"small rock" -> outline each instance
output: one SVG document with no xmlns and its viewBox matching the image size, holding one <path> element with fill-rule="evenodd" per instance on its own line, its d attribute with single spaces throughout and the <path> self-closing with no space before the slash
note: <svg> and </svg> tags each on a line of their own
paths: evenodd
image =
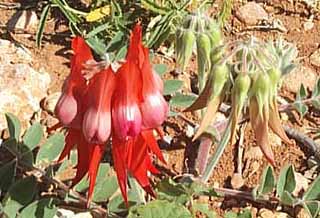
<svg viewBox="0 0 320 218">
<path fill-rule="evenodd" d="M 275 134 L 273 132 L 269 131 L 268 134 L 269 141 L 270 145 L 277 146 L 281 146 L 282 142 L 280 137 L 279 137 Z"/>
<path fill-rule="evenodd" d="M 235 173 L 232 178 L 231 180 L 231 184 L 234 189 L 238 189 L 241 188 L 244 184 L 244 180 L 241 174 L 237 173 Z"/>
<path fill-rule="evenodd" d="M 85 212 L 81 213 L 77 213 L 77 214 L 72 217 L 74 218 L 93 218 L 93 217 L 90 212 Z"/>
<path fill-rule="evenodd" d="M 294 93 L 298 92 L 299 89 L 302 83 L 306 88 L 310 88 L 308 89 L 312 90 L 315 83 L 317 79 L 317 75 L 311 68 L 301 65 L 300 65 L 296 68 L 290 73 L 286 75 L 284 80 L 283 81 L 283 88 L 289 91 Z"/>
<path fill-rule="evenodd" d="M 56 92 L 46 97 L 43 101 L 41 107 L 42 105 L 42 109 L 51 114 L 55 113 L 54 112 L 55 107 L 61 95 L 61 92 Z"/>
<path fill-rule="evenodd" d="M 310 218 L 310 217 L 307 211 L 302 207 L 301 208 L 298 213 L 296 217 L 299 218 Z"/>
<path fill-rule="evenodd" d="M 268 20 L 268 15 L 264 8 L 262 7 L 258 4 L 253 1 L 251 2 L 249 2 L 241 7 L 239 9 L 236 13 L 236 15 L 240 21 L 241 21 L 248 25 L 254 25 L 258 24 L 259 21 L 264 20 Z"/>
<path fill-rule="evenodd" d="M 35 112 L 40 110 L 40 101 L 45 95 L 51 81 L 49 73 L 43 72 L 38 72 L 31 67 L 32 61 L 32 56 L 28 50 L 9 41 L 0 39 L 0 78 L 1 76 L 0 85 L 0 115 L 9 112 L 15 114 L 21 121 L 23 127 L 26 127 L 30 119 Z M 4 116 L 0 116 L 0 129 L 6 128 L 6 121 Z"/>
<path fill-rule="evenodd" d="M 186 136 L 191 138 L 192 137 L 194 136 L 195 132 L 195 128 L 188 124 L 187 126 L 186 135 Z"/>
<path fill-rule="evenodd" d="M 306 31 L 311 30 L 314 26 L 314 22 L 310 21 L 306 21 L 303 25 L 304 30 Z"/>
<path fill-rule="evenodd" d="M 70 210 L 64 209 L 58 209 L 58 210 L 55 216 L 53 217 L 56 218 L 73 218 L 74 216 L 74 212 Z"/>
<path fill-rule="evenodd" d="M 311 54 L 310 59 L 310 63 L 315 66 L 320 67 L 320 49 L 317 49 L 316 51 Z"/>
<path fill-rule="evenodd" d="M 32 33 L 36 31 L 38 26 L 38 22 L 39 22 L 35 11 L 29 10 L 23 10 L 21 11 L 17 11 L 11 18 L 8 22 L 7 25 L 8 29 L 15 32 L 24 31 L 30 32 Z"/>
<path fill-rule="evenodd" d="M 300 173 L 295 172 L 296 187 L 295 188 L 293 192 L 292 192 L 294 196 L 299 196 L 299 193 L 302 191 L 306 191 L 308 189 L 309 185 L 309 180 L 304 176 Z"/>
<path fill-rule="evenodd" d="M 275 212 L 275 218 L 290 218 L 290 217 L 287 213 L 281 212 Z"/>
<path fill-rule="evenodd" d="M 260 210 L 259 209 L 258 217 L 263 218 L 270 218 L 275 217 L 275 215 L 273 211 L 263 208 Z"/>
</svg>

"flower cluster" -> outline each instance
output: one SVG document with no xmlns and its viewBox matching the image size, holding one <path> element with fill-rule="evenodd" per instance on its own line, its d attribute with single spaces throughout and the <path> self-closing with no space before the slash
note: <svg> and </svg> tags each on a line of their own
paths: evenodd
<svg viewBox="0 0 320 218">
<path fill-rule="evenodd" d="M 89 79 L 84 75 L 86 63 L 94 61 L 90 49 L 82 37 L 73 38 L 72 45 L 74 55 L 71 61 L 71 71 L 63 86 L 62 94 L 56 106 L 55 111 L 61 125 L 67 128 L 67 132 L 64 149 L 59 157 L 59 161 L 68 156 L 72 148 L 77 147 L 78 161 L 76 175 L 73 180 L 73 185 L 78 183 L 87 173 L 90 180 L 88 195 L 88 203 L 91 200 L 99 164 L 105 150 L 105 145 L 108 140 L 112 141 L 112 154 L 119 185 L 125 201 L 127 203 L 127 174 L 131 173 L 148 193 L 154 195 L 147 175 L 148 171 L 157 174 L 157 170 L 152 164 L 152 153 L 164 162 L 163 157 L 156 140 L 155 133 L 161 136 L 160 126 L 167 116 L 168 106 L 162 95 L 163 85 L 161 78 L 153 71 L 149 59 L 149 50 L 142 43 L 142 29 L 139 23 L 134 28 L 130 38 L 130 42 L 125 62 L 114 72 L 111 65 L 96 73 Z"/>
</svg>

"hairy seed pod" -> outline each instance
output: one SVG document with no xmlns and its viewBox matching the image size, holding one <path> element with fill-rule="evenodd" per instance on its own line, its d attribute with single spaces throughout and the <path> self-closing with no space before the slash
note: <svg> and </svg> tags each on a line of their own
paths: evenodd
<svg viewBox="0 0 320 218">
<path fill-rule="evenodd" d="M 272 96 L 276 95 L 277 91 L 277 86 L 279 83 L 281 76 L 281 71 L 279 69 L 275 68 L 271 68 L 268 72 L 270 80 L 270 92 L 271 96 Z"/>
<path fill-rule="evenodd" d="M 232 101 L 231 122 L 231 143 L 235 145 L 235 137 L 236 127 L 243 107 L 251 84 L 251 79 L 248 74 L 242 75 L 244 74 L 239 74 L 236 79 L 232 90 Z"/>
<path fill-rule="evenodd" d="M 227 80 L 229 75 L 229 70 L 227 65 L 225 64 L 223 64 L 219 65 L 213 66 L 211 71 L 213 78 L 213 89 L 211 97 L 220 95 Z"/>
<path fill-rule="evenodd" d="M 204 33 L 201 33 L 197 38 L 196 42 L 197 48 L 197 56 L 198 72 L 200 83 L 200 89 L 204 88 L 203 87 L 203 83 L 205 82 L 206 77 L 205 75 L 208 70 L 209 68 L 210 70 L 210 58 L 211 44 L 209 36 Z"/>
<path fill-rule="evenodd" d="M 223 40 L 222 39 L 222 34 L 219 26 L 215 21 L 211 20 L 210 20 L 208 24 L 209 34 L 211 42 L 213 48 L 218 46 L 221 45 Z"/>
<path fill-rule="evenodd" d="M 259 74 L 256 79 L 257 80 L 254 80 L 252 88 L 252 94 L 256 97 L 259 109 L 259 114 L 262 115 L 264 105 L 266 107 L 268 107 L 269 98 L 270 90 L 270 79 L 268 74 L 264 73 L 259 73 Z"/>
<path fill-rule="evenodd" d="M 196 37 L 193 31 L 189 29 L 187 30 L 186 30 L 182 33 L 181 42 L 182 43 L 181 47 L 181 55 L 177 55 L 177 62 L 180 67 L 183 72 L 188 63 L 192 55 L 193 47 L 194 44 L 196 40 Z M 179 54 L 180 52 L 180 51 L 178 52 Z"/>
</svg>

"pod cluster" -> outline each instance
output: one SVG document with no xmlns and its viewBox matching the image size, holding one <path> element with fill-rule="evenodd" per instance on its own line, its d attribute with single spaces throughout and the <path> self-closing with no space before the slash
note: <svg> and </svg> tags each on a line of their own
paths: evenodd
<svg viewBox="0 0 320 218">
<path fill-rule="evenodd" d="M 177 28 L 176 33 L 176 61 L 178 70 L 184 71 L 190 60 L 193 52 L 196 51 L 197 55 L 197 62 L 199 79 L 201 88 L 203 88 L 205 78 L 206 74 L 210 69 L 212 64 L 213 64 L 212 59 L 215 60 L 215 53 L 211 59 L 211 51 L 215 48 L 223 44 L 222 35 L 219 25 L 215 21 L 208 17 L 202 14 L 194 14 L 188 15 L 183 19 L 181 27 Z"/>
</svg>

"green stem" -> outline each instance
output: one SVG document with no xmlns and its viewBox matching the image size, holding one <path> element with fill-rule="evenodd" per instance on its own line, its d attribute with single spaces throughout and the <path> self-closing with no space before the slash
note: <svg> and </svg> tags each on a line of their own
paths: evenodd
<svg viewBox="0 0 320 218">
<path fill-rule="evenodd" d="M 230 135 L 231 126 L 231 122 L 228 122 L 228 126 L 226 128 L 222 138 L 218 145 L 215 152 L 209 162 L 207 166 L 201 179 L 203 182 L 207 182 L 211 176 L 215 167 L 217 164 L 227 145 L 229 141 Z"/>
</svg>

